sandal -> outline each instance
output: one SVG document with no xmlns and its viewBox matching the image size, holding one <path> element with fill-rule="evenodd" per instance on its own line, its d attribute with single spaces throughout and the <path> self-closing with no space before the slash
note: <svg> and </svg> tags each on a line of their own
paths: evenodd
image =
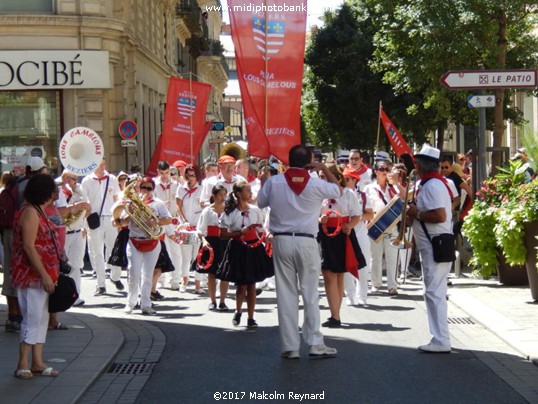
<svg viewBox="0 0 538 404">
<path fill-rule="evenodd" d="M 48 330 L 68 330 L 68 327 L 64 324 L 60 322 L 59 321 L 56 325 L 50 326 L 49 325 Z"/>
<path fill-rule="evenodd" d="M 33 374 L 38 375 L 52 377 L 56 377 L 59 375 L 59 371 L 56 370 L 51 367 L 47 367 L 46 369 L 42 370 L 32 370 Z"/>
<path fill-rule="evenodd" d="M 14 372 L 14 376 L 17 378 L 22 379 L 29 379 L 33 378 L 33 374 L 31 370 L 27 369 L 19 369 Z"/>
</svg>

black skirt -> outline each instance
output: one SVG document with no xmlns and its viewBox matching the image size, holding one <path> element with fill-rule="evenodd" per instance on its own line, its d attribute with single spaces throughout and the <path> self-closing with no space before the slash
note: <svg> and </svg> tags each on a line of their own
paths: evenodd
<svg viewBox="0 0 538 404">
<path fill-rule="evenodd" d="M 253 249 L 246 246 L 240 241 L 231 239 L 228 243 L 222 260 L 216 272 L 216 278 L 242 285 L 254 284 L 274 275 L 272 258 L 268 256 L 263 243 Z"/>
<path fill-rule="evenodd" d="M 209 274 L 207 273 L 216 274 L 218 267 L 222 260 L 228 241 L 224 240 L 217 236 L 207 236 L 206 239 L 212 248 L 214 256 L 212 265 L 207 269 L 203 269 L 198 266 L 195 259 L 196 270 L 198 273 Z M 202 256 L 202 264 L 206 263 L 209 257 L 209 252 L 205 251 Z"/>
<path fill-rule="evenodd" d="M 366 262 L 359 245 L 354 228 L 348 236 L 343 231 L 334 237 L 328 237 L 323 231 L 320 225 L 320 230 L 318 234 L 318 240 L 321 244 L 322 264 L 321 268 L 325 270 L 329 270 L 336 273 L 347 273 L 345 265 L 345 249 L 347 236 L 349 237 L 358 262 L 358 269 L 362 268 L 366 266 Z M 335 228 L 327 228 L 328 232 L 330 233 L 334 232 Z"/>
<path fill-rule="evenodd" d="M 124 268 L 128 268 L 128 261 L 126 251 L 127 245 L 129 240 L 129 236 L 130 232 L 128 228 L 124 228 L 119 231 L 117 236 L 113 247 L 112 252 L 108 260 L 108 264 L 118 266 Z"/>
<path fill-rule="evenodd" d="M 155 268 L 160 268 L 162 273 L 171 272 L 175 270 L 175 268 L 173 264 L 167 251 L 167 249 L 164 241 L 160 241 L 161 249 Z"/>
</svg>

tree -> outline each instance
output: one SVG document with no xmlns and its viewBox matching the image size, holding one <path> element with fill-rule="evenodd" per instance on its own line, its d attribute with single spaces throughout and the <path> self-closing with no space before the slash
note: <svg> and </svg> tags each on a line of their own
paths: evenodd
<svg viewBox="0 0 538 404">
<path fill-rule="evenodd" d="M 377 17 L 372 20 L 376 24 L 377 32 L 374 39 L 375 48 L 372 66 L 376 72 L 383 73 L 383 80 L 392 86 L 397 94 L 424 93 L 423 107 L 432 110 L 441 130 L 444 122 L 453 121 L 466 124 L 473 121 L 475 115 L 465 107 L 468 92 L 447 90 L 440 85 L 439 78 L 448 70 L 468 69 L 473 70 L 481 69 L 525 68 L 537 66 L 536 50 L 538 42 L 532 31 L 536 26 L 536 6 L 521 0 L 364 0 L 369 13 Z M 520 112 L 514 109 L 507 110 L 509 98 L 505 99 L 505 94 L 511 94 L 499 89 L 496 93 L 496 106 L 494 112 L 494 147 L 501 147 L 503 138 L 505 117 L 518 123 L 522 120 Z M 500 155 L 493 155 L 493 167 L 500 165 Z M 363 3 L 363 0 L 351 0 L 350 3 Z"/>
</svg>

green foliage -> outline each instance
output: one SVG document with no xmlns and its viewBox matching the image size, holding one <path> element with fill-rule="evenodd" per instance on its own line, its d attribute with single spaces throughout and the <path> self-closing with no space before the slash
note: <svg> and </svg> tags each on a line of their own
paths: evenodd
<svg viewBox="0 0 538 404">
<path fill-rule="evenodd" d="M 501 246 L 507 263 L 511 265 L 521 265 L 525 263 L 526 257 L 526 249 L 524 243 L 523 210 L 526 209 L 514 201 L 511 203 L 507 203 L 505 207 L 498 212 L 497 217 L 497 221 L 494 228 L 494 232 L 497 244 Z"/>
<path fill-rule="evenodd" d="M 498 264 L 497 251 L 496 249 L 497 245 L 495 234 L 491 231 L 494 227 L 496 223 L 496 219 L 497 209 L 480 200 L 477 200 L 465 219 L 462 229 L 463 234 L 466 236 L 473 249 L 473 255 L 470 262 L 483 277 L 488 278 L 496 273 L 496 269 Z"/>
</svg>

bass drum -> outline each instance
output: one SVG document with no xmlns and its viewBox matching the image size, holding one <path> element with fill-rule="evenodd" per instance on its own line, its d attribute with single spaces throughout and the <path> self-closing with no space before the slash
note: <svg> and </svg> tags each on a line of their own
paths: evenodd
<svg viewBox="0 0 538 404">
<path fill-rule="evenodd" d="M 369 237 L 377 243 L 379 243 L 385 235 L 391 232 L 401 219 L 403 207 L 403 201 L 398 195 L 393 197 L 389 203 L 381 210 L 367 226 Z"/>
<path fill-rule="evenodd" d="M 104 149 L 102 140 L 96 132 L 89 128 L 83 127 L 76 127 L 67 131 L 60 141 L 59 150 L 59 154 L 60 160 L 64 168 L 79 176 L 85 176 L 94 172 L 100 165 L 104 157 Z"/>
</svg>

